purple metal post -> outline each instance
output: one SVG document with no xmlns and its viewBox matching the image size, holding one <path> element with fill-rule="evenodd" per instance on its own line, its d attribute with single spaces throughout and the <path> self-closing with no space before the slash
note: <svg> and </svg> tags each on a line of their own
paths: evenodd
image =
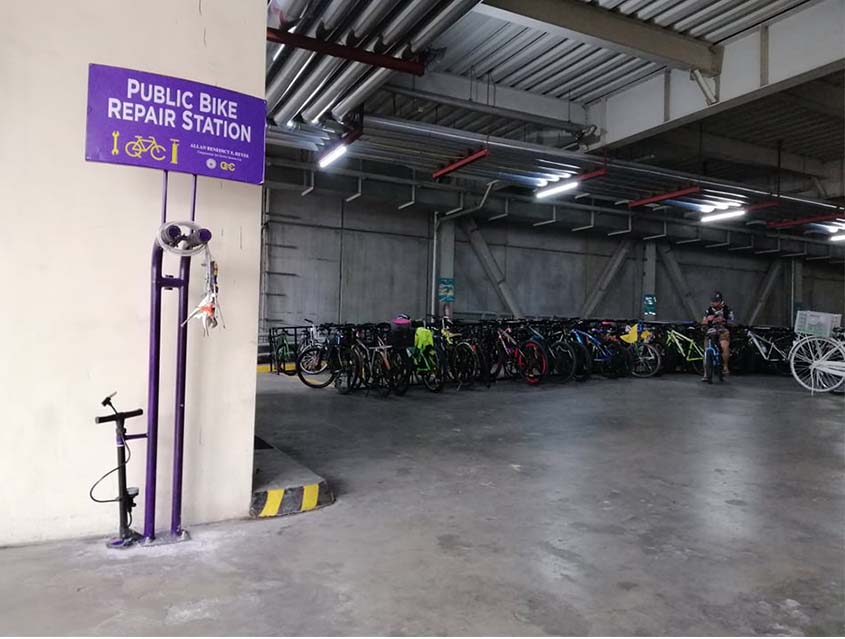
<svg viewBox="0 0 845 639">
<path fill-rule="evenodd" d="M 149 355 L 147 419 L 147 441 L 144 524 L 144 538 L 151 542 L 155 537 L 156 479 L 157 475 L 157 446 L 160 364 L 161 318 L 161 274 L 163 251 L 156 241 L 153 246 L 152 255 L 151 277 L 150 332 Z"/>
<path fill-rule="evenodd" d="M 189 286 L 191 257 L 183 256 L 180 261 L 180 277 L 182 284 L 180 289 L 178 315 L 177 356 L 174 432 L 174 448 L 172 490 L 171 535 L 178 536 L 182 535 L 181 520 L 182 489 L 184 450 L 184 439 L 187 351 L 187 319 L 189 311 Z M 190 221 L 195 221 L 196 209 L 197 176 L 193 174 L 190 213 Z"/>
<path fill-rule="evenodd" d="M 191 257 L 185 256 L 180 259 L 180 277 L 182 283 L 179 293 L 177 351 L 175 406 L 174 433 L 174 446 L 172 492 L 171 535 L 178 536 L 182 534 L 181 521 L 182 487 L 184 444 L 185 403 L 186 387 L 187 341 L 187 324 L 184 324 L 188 316 L 188 300 Z"/>
</svg>

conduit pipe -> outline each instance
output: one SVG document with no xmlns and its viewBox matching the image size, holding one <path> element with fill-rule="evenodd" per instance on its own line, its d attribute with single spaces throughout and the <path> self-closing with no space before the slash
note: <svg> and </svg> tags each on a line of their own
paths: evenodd
<svg viewBox="0 0 845 639">
<path fill-rule="evenodd" d="M 314 97 L 332 76 L 346 61 L 337 57 L 325 56 L 291 94 L 283 100 L 280 108 L 273 116 L 274 121 L 278 126 L 283 126 L 294 118 Z M 364 9 L 354 24 L 345 30 L 339 40 L 347 42 L 354 38 L 356 33 L 367 34 L 384 18 L 392 6 L 392 0 L 372 0 Z"/>
<path fill-rule="evenodd" d="M 316 55 L 314 52 L 302 49 L 294 49 L 268 84 L 265 93 L 268 111 L 272 111 L 301 74 L 306 71 L 307 67 Z M 343 18 L 348 9 L 354 7 L 355 3 L 348 0 L 329 0 L 329 3 L 321 14 L 315 17 L 310 27 L 306 30 L 305 35 L 313 37 L 334 29 Z"/>
<path fill-rule="evenodd" d="M 370 52 L 389 53 L 388 49 L 397 43 L 395 39 L 412 27 L 431 9 L 431 0 L 409 0 L 404 6 L 389 22 L 382 34 L 369 38 L 363 49 Z M 350 62 L 340 74 L 317 98 L 303 113 L 303 117 L 306 121 L 311 122 L 317 121 L 335 100 L 346 91 L 372 67 L 360 62 Z"/>
<path fill-rule="evenodd" d="M 407 57 L 415 55 L 419 53 L 444 31 L 480 2 L 480 0 L 458 0 L 451 3 L 420 30 L 403 50 L 400 55 Z M 362 103 L 375 91 L 388 80 L 392 71 L 388 69 L 376 69 L 351 92 L 338 102 L 331 110 L 332 115 L 337 121 L 342 121 L 348 113 Z M 324 112 L 331 104 L 351 86 L 352 81 L 342 89 L 332 94 L 328 91 L 324 100 L 325 106 L 321 106 L 320 114 Z M 354 81 L 361 78 L 368 69 L 364 68 L 354 71 Z M 314 116 L 316 112 L 308 115 Z"/>
<path fill-rule="evenodd" d="M 415 135 L 472 144 L 486 144 L 489 148 L 522 153 L 528 153 L 540 158 L 556 157 L 570 160 L 577 163 L 606 164 L 610 169 L 615 167 L 627 171 L 685 182 L 689 182 L 690 175 L 666 169 L 662 169 L 640 165 L 632 162 L 602 158 L 581 153 L 512 139 L 488 136 L 423 122 L 405 120 L 386 116 L 366 115 L 365 120 L 365 127 L 369 129 L 381 129 L 402 134 Z M 840 217 L 845 216 L 845 207 L 814 199 L 783 195 L 739 184 L 703 179 L 697 179 L 698 184 L 704 189 L 726 189 L 740 193 L 813 205 L 838 211 Z M 338 106 L 351 98 L 353 94 L 349 94 Z M 337 117 L 334 108 L 332 113 Z"/>
</svg>

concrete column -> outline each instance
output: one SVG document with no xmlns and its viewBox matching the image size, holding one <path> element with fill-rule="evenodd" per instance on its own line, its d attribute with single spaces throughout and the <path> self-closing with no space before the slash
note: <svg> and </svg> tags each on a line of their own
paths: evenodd
<svg viewBox="0 0 845 639">
<path fill-rule="evenodd" d="M 697 307 L 692 297 L 691 290 L 670 245 L 666 243 L 661 243 L 657 247 L 675 289 L 681 298 L 685 309 L 689 314 L 691 319 L 695 320 L 699 319 L 700 311 Z"/>
<path fill-rule="evenodd" d="M 455 226 L 454 222 L 447 222 L 439 225 L 435 233 L 438 233 L 437 244 L 437 248 L 438 278 L 454 278 L 455 242 Z M 438 301 L 439 315 L 452 317 L 452 304 Z M 438 282 L 435 282 L 435 297 L 437 294 L 437 286 Z M 457 282 L 456 284 L 456 296 L 457 294 Z"/>
<path fill-rule="evenodd" d="M 494 286 L 502 301 L 514 317 L 522 317 L 522 313 L 508 284 L 503 273 L 492 254 L 475 221 L 468 217 L 461 220 L 463 230 L 467 235 L 474 251 L 491 282 Z"/>
<path fill-rule="evenodd" d="M 197 2 L 106 0 L 52 3 L 45 20 L 45 6 L 34 2 L 4 3 L 0 31 L 0 59 L 3 93 L 0 156 L 5 241 L 0 257 L 2 272 L 27 275 L 5 278 L 4 295 L 26 313 L 6 312 L 0 322 L 0 349 L 7 363 L 0 371 L 0 546 L 114 533 L 117 507 L 96 507 L 86 498 L 93 478 L 113 464 L 114 446 L 108 427 L 93 426 L 94 415 L 107 413 L 96 401 L 115 390 L 121 411 L 146 406 L 150 287 L 150 252 L 160 221 L 162 174 L 149 169 L 83 161 L 88 64 L 96 62 L 184 78 L 264 97 L 266 2 L 217 0 Z M 188 331 L 183 520 L 187 526 L 246 516 L 251 496 L 262 215 L 261 186 L 201 177 L 197 187 L 197 222 L 213 231 L 210 249 L 220 266 L 220 304 L 227 324 L 205 338 L 194 321 Z M 158 519 L 162 525 L 169 521 L 177 292 L 164 291 L 161 372 L 162 401 L 159 412 Z M 190 175 L 173 172 L 169 179 L 169 220 L 185 220 L 192 192 Z M 128 466 L 128 483 L 142 490 L 134 521 L 144 521 L 144 442 L 139 442 Z M 202 298 L 205 276 L 201 255 L 193 258 L 189 301 L 191 307 Z M 32 169 L 43 165 L 46 150 L 54 167 L 46 189 L 44 173 Z M 174 273 L 180 261 L 170 254 L 164 256 L 164 273 Z M 144 432 L 144 417 L 126 423 L 130 432 Z M 100 495 L 113 496 L 112 478 L 102 485 Z M 44 366 L 44 361 L 62 361 L 65 366 Z M 40 250 L 22 238 L 38 238 Z M 57 307 L 64 328 L 56 331 Z"/>
<path fill-rule="evenodd" d="M 654 320 L 658 319 L 657 309 L 656 305 L 654 314 L 645 315 L 645 311 L 643 306 L 645 295 L 651 295 L 656 296 L 656 278 L 657 256 L 657 248 L 655 242 L 650 241 L 645 243 L 642 284 L 642 295 L 640 312 L 640 316 L 644 319 Z"/>
</svg>

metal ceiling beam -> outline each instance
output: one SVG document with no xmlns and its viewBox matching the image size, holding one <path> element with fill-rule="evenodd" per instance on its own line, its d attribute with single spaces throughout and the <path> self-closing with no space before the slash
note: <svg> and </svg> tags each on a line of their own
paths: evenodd
<svg viewBox="0 0 845 639">
<path fill-rule="evenodd" d="M 302 34 L 266 27 L 266 41 L 287 45 L 296 48 L 308 50 L 338 58 L 360 62 L 371 66 L 384 68 L 420 76 L 425 73 L 425 66 L 417 60 L 408 60 L 380 54 L 360 48 L 342 45 L 326 40 L 306 36 Z"/>
<path fill-rule="evenodd" d="M 578 0 L 487 0 L 474 11 L 493 17 L 569 38 L 578 41 L 654 61 L 674 68 L 687 69 L 699 69 L 704 74 L 715 76 L 721 72 L 722 58 L 722 48 L 697 39 L 681 35 L 673 31 L 648 24 L 642 21 L 589 5 Z"/>
<path fill-rule="evenodd" d="M 749 143 L 705 133 L 701 135 L 694 131 L 678 129 L 667 136 L 664 142 L 698 152 L 700 150 L 704 156 L 729 161 L 773 168 L 779 168 L 777 149 L 766 148 Z M 829 172 L 822 161 L 808 157 L 790 153 L 781 153 L 780 168 L 784 170 L 807 175 L 826 177 Z"/>
<path fill-rule="evenodd" d="M 391 85 L 387 85 L 382 90 L 399 95 L 434 102 L 467 110 L 523 122 L 533 123 L 538 125 L 571 133 L 580 133 L 586 129 L 586 125 L 570 121 L 525 112 L 485 103 L 458 98 L 448 95 Z"/>
</svg>

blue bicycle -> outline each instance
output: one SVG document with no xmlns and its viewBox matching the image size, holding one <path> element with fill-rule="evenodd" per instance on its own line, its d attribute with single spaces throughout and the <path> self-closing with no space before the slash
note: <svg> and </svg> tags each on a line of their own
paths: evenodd
<svg viewBox="0 0 845 639">
<path fill-rule="evenodd" d="M 707 330 L 705 341 L 706 345 L 704 355 L 704 377 L 701 381 L 712 384 L 714 372 L 717 374 L 720 382 L 724 382 L 724 377 L 721 358 L 721 347 L 719 341 L 720 328 L 712 327 Z"/>
</svg>

